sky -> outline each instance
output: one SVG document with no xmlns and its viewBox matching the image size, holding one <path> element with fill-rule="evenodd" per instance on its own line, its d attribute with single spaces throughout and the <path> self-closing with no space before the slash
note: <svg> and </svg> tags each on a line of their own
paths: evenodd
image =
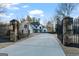
<svg viewBox="0 0 79 59">
<path fill-rule="evenodd" d="M 55 4 L 50 3 L 52 4 L 48 3 L 43 4 L 45 3 L 18 3 L 12 4 L 8 3 L 10 4 L 6 3 L 5 6 L 6 4 L 6 11 L 4 15 L 1 17 L 4 17 L 4 20 L 1 21 L 5 22 L 3 21 L 7 22 L 11 20 L 12 19 L 19 19 L 26 18 L 28 14 L 29 15 L 32 17 L 40 18 L 41 19 L 41 23 L 45 23 L 46 22 L 55 14 L 55 10 L 57 6 L 57 4 L 53 3 Z"/>
<path fill-rule="evenodd" d="M 29 16 L 38 18 L 42 19 L 40 20 L 41 24 L 44 24 L 51 20 L 51 17 L 54 17 L 56 13 L 56 9 L 58 6 L 58 4 L 56 3 L 3 3 L 4 7 L 5 5 L 5 10 L 6 10 L 5 14 L 1 14 L 0 16 L 4 18 L 0 21 L 4 22 L 8 22 L 13 19 L 20 19 L 28 17 L 27 16 L 27 15 L 31 15 Z M 76 9 L 75 9 L 71 15 L 71 16 L 76 17 L 79 15 L 79 7 Z"/>
<path fill-rule="evenodd" d="M 0 3 L 79 3 L 79 1 L 77 0 L 0 0 Z"/>
</svg>

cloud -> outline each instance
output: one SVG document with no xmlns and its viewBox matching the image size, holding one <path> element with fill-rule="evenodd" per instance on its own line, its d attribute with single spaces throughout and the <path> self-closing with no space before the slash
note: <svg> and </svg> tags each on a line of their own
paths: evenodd
<svg viewBox="0 0 79 59">
<path fill-rule="evenodd" d="M 18 10 L 20 8 L 15 6 L 18 4 L 20 3 L 4 3 L 4 5 L 7 9 L 14 10 Z"/>
<path fill-rule="evenodd" d="M 8 5 L 7 9 L 14 10 L 19 10 L 19 7 L 9 7 Z"/>
<path fill-rule="evenodd" d="M 2 3 L 2 5 L 8 8 L 12 6 L 14 6 L 20 3 Z"/>
<path fill-rule="evenodd" d="M 7 14 L 1 13 L 0 16 L 1 18 L 0 22 L 6 23 L 10 23 L 8 22 L 13 18 L 11 17 L 15 14 L 11 13 Z"/>
<path fill-rule="evenodd" d="M 0 14 L 0 17 L 5 18 L 10 18 L 10 15 L 2 14 Z"/>
<path fill-rule="evenodd" d="M 43 17 L 44 15 L 44 11 L 36 9 L 37 10 L 31 10 L 29 13 L 30 16 L 39 16 Z"/>
<path fill-rule="evenodd" d="M 20 10 L 19 9 L 18 7 L 12 7 L 12 9 L 16 10 Z"/>
<path fill-rule="evenodd" d="M 33 10 L 28 13 L 30 14 L 43 14 L 43 11 L 41 10 Z"/>
<path fill-rule="evenodd" d="M 24 8 L 30 7 L 27 5 L 23 5 L 25 6 L 21 6 Z"/>
<path fill-rule="evenodd" d="M 4 14 L 6 13 L 0 13 L 0 17 L 5 18 L 12 18 L 10 17 L 14 15 L 14 13 Z"/>
<path fill-rule="evenodd" d="M 45 14 L 40 15 L 43 17 L 44 15 Z"/>
<path fill-rule="evenodd" d="M 12 16 L 15 14 L 13 13 L 8 14 L 11 16 Z"/>
</svg>

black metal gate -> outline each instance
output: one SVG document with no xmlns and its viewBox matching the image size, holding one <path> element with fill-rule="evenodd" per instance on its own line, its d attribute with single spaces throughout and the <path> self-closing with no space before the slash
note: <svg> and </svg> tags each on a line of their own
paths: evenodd
<svg viewBox="0 0 79 59">
<path fill-rule="evenodd" d="M 58 39 L 62 42 L 60 43 L 63 43 L 63 25 L 62 24 L 58 24 L 57 22 L 56 29 Z"/>
<path fill-rule="evenodd" d="M 61 43 L 65 45 L 66 44 L 68 46 L 75 47 L 79 47 L 79 19 L 74 19 L 73 21 L 73 19 L 69 17 L 65 17 L 61 22 L 61 24 L 57 23 L 57 29 L 56 27 L 57 35 L 58 39 L 62 42 Z M 64 19 L 67 20 L 68 18 L 68 20 L 64 26 L 64 21 L 63 23 Z M 70 23 L 70 24 L 69 25 L 69 23 Z M 66 25 L 66 26 L 65 27 L 65 25 Z M 72 27 L 72 28 L 71 29 L 71 27 Z"/>
<path fill-rule="evenodd" d="M 79 19 L 74 19 L 73 24 L 73 43 L 70 45 L 74 47 L 79 47 Z"/>
</svg>

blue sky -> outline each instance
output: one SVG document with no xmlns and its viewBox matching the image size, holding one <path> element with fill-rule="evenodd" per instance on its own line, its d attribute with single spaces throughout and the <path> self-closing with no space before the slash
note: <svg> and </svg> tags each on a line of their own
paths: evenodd
<svg viewBox="0 0 79 59">
<path fill-rule="evenodd" d="M 6 4 L 6 18 L 4 15 L 4 18 L 8 19 L 5 21 L 8 21 L 14 18 L 16 19 L 20 19 L 24 18 L 28 15 L 31 15 L 29 16 L 33 17 L 41 18 L 41 21 L 42 23 L 48 21 L 50 18 L 51 17 L 55 14 L 55 10 L 57 6 L 57 4 L 53 3 L 54 4 L 50 3 L 52 4 L 48 3 L 20 3 L 16 4 Z"/>
<path fill-rule="evenodd" d="M 56 14 L 55 11 L 56 11 L 56 9 L 58 7 L 58 4 L 55 3 L 14 3 L 12 4 L 12 3 L 6 3 L 6 4 L 4 4 L 6 9 L 6 13 L 2 15 L 2 17 L 4 17 L 4 19 L 2 20 L 3 22 L 9 22 L 11 19 L 22 19 L 22 18 L 26 18 L 27 15 L 30 15 L 31 17 L 37 17 L 37 18 L 41 18 L 41 22 L 42 24 L 46 23 L 47 21 L 51 20 L 51 17 L 53 17 Z M 76 9 L 72 14 L 73 17 L 77 17 L 79 15 L 79 8 Z M 1 15 L 0 16 L 1 16 Z"/>
</svg>

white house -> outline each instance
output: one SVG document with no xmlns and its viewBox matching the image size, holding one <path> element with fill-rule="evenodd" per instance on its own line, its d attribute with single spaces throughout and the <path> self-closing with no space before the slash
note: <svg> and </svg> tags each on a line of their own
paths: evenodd
<svg viewBox="0 0 79 59">
<path fill-rule="evenodd" d="M 20 33 L 24 33 L 24 34 L 28 33 L 28 29 L 27 27 L 28 25 L 24 23 L 26 22 L 24 22 L 20 24 L 19 29 Z"/>
<path fill-rule="evenodd" d="M 48 32 L 47 28 L 44 27 L 42 30 L 42 32 L 45 32 L 43 33 Z"/>
<path fill-rule="evenodd" d="M 37 27 L 38 31 L 38 32 L 42 32 L 43 28 L 43 26 L 41 24 Z"/>
<path fill-rule="evenodd" d="M 26 19 L 25 21 L 21 22 L 19 29 L 20 32 L 26 34 L 28 33 L 28 30 L 30 30 L 30 33 L 33 33 L 33 30 L 31 26 Z"/>
<path fill-rule="evenodd" d="M 37 22 L 33 23 L 31 25 L 33 29 L 34 32 L 37 33 L 47 32 L 47 28 L 45 28 L 42 24 L 38 24 Z"/>
<path fill-rule="evenodd" d="M 30 23 L 29 26 L 30 33 L 33 33 L 33 29 Z"/>
</svg>

